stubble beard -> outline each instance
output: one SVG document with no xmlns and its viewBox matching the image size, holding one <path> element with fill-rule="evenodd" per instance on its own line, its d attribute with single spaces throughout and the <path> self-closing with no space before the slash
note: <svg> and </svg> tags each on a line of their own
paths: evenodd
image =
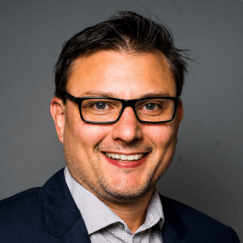
<svg viewBox="0 0 243 243">
<path fill-rule="evenodd" d="M 147 178 L 145 182 L 140 187 L 134 188 L 125 188 L 124 190 L 124 185 L 122 185 L 122 183 L 118 186 L 113 186 L 108 183 L 103 175 L 102 171 L 98 171 L 96 175 L 99 179 L 99 184 L 100 188 L 102 188 L 105 193 L 105 196 L 98 191 L 97 190 L 97 195 L 102 198 L 104 198 L 107 200 L 122 204 L 135 202 L 139 200 L 149 193 L 154 190 L 156 185 L 158 181 L 168 169 L 173 159 L 175 153 L 176 145 L 172 148 L 171 154 L 167 159 L 165 162 L 164 159 L 165 154 L 163 154 L 159 160 L 160 162 L 157 163 L 157 167 L 147 175 Z M 164 163 L 164 167 L 163 168 L 160 172 L 161 173 L 157 174 L 157 168 L 159 167 L 160 163 Z M 147 150 L 152 152 L 153 148 L 147 148 Z M 98 145 L 98 150 L 100 150 L 99 146 Z M 94 190 L 95 192 L 95 188 L 91 188 Z M 96 162 L 99 163 L 99 161 Z"/>
<path fill-rule="evenodd" d="M 70 173 L 77 182 L 83 186 L 92 193 L 102 200 L 106 200 L 112 202 L 120 204 L 131 204 L 135 203 L 142 198 L 151 192 L 155 187 L 158 181 L 167 170 L 172 161 L 175 150 L 174 151 L 170 158 L 170 160 L 165 163 L 165 166 L 159 175 L 156 176 L 156 169 L 147 176 L 147 180 L 143 184 L 143 185 L 137 188 L 125 188 L 121 185 L 114 187 L 108 183 L 103 175 L 102 171 L 96 171 L 96 175 L 98 179 L 98 185 L 94 185 L 89 182 L 87 176 L 79 166 L 76 166 L 75 159 L 73 159 L 69 152 L 63 147 L 68 169 Z M 98 161 L 95 163 L 99 163 L 99 159 Z"/>
<path fill-rule="evenodd" d="M 149 193 L 154 189 L 158 181 L 167 170 L 171 163 L 174 156 L 176 146 L 172 147 L 171 155 L 164 161 L 165 154 L 161 155 L 161 158 L 157 158 L 160 162 L 157 163 L 157 167 L 152 171 L 147 175 L 147 178 L 143 185 L 139 185 L 139 187 L 133 188 L 123 188 L 126 186 L 121 184 L 118 186 L 111 185 L 106 181 L 104 173 L 100 170 L 95 170 L 95 174 L 98 179 L 96 180 L 98 184 L 94 184 L 90 183 L 88 176 L 88 171 L 84 171 L 81 167 L 77 157 L 73 156 L 72 152 L 68 152 L 73 149 L 70 148 L 71 144 L 67 145 L 64 141 L 63 148 L 64 154 L 68 168 L 70 173 L 76 181 L 92 193 L 99 197 L 99 198 L 118 203 L 130 203 L 135 202 L 140 199 Z M 164 167 L 160 173 L 161 174 L 156 173 L 160 163 L 164 163 Z M 104 150 L 98 143 L 95 147 L 96 152 Z M 135 143 L 129 145 L 130 149 L 132 147 L 136 149 L 140 147 Z M 96 165 L 100 163 L 101 158 L 99 158 L 94 165 L 96 168 L 100 168 Z M 152 147 L 143 149 L 149 151 L 153 153 L 153 148 Z"/>
<path fill-rule="evenodd" d="M 113 186 L 108 183 L 104 178 L 103 175 L 99 176 L 99 181 L 100 187 L 106 192 L 107 198 L 105 199 L 118 203 L 122 203 L 122 204 L 130 202 L 135 201 L 141 198 L 145 195 L 147 195 L 150 191 L 154 189 L 155 185 L 155 183 L 153 183 L 154 173 L 151 173 L 148 177 L 144 184 L 138 187 L 134 188 L 129 188 L 121 183 L 117 186 Z"/>
</svg>

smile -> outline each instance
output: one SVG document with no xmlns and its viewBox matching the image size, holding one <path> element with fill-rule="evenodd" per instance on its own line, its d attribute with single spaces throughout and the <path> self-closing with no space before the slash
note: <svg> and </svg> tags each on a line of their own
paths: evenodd
<svg viewBox="0 0 243 243">
<path fill-rule="evenodd" d="M 105 153 L 106 156 L 113 159 L 121 161 L 136 161 L 141 159 L 146 155 L 145 153 L 143 154 L 126 155 L 122 154 L 110 153 Z"/>
<path fill-rule="evenodd" d="M 113 165 L 123 169 L 129 169 L 138 167 L 146 162 L 148 158 L 148 153 L 141 153 L 130 155 L 121 154 L 106 152 L 103 153 L 103 154 L 107 160 L 107 161 Z"/>
</svg>

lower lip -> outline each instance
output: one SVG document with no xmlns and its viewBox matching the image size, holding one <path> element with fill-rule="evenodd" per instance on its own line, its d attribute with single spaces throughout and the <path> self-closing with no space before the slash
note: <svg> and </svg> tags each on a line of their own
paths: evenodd
<svg viewBox="0 0 243 243">
<path fill-rule="evenodd" d="M 134 168 L 139 166 L 144 163 L 147 159 L 148 155 L 145 156 L 141 159 L 136 161 L 124 162 L 117 160 L 115 160 L 106 156 L 107 155 L 103 154 L 108 161 L 109 162 L 114 165 L 120 168 Z"/>
</svg>

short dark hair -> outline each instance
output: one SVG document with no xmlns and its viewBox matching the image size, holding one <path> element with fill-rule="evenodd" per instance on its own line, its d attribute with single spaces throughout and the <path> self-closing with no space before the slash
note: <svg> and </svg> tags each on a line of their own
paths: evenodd
<svg viewBox="0 0 243 243">
<path fill-rule="evenodd" d="M 151 18 L 147 18 L 130 11 L 123 11 L 119 12 L 108 20 L 87 28 L 76 34 L 64 44 L 63 48 L 55 67 L 55 96 L 61 98 L 65 103 L 65 98 L 66 86 L 69 75 L 70 66 L 74 60 L 84 55 L 94 53 L 100 50 L 111 50 L 120 51 L 124 50 L 129 52 L 148 53 L 157 50 L 161 51 L 166 57 L 175 80 L 177 89 L 177 97 L 181 96 L 182 89 L 184 82 L 184 75 L 187 70 L 187 65 L 184 59 L 189 59 L 183 55 L 185 51 L 175 47 L 173 43 L 173 38 L 171 32 L 164 25 L 154 22 Z"/>
</svg>

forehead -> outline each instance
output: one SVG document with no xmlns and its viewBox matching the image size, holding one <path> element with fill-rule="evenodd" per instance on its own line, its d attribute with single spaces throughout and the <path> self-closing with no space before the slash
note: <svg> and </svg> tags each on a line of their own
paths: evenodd
<svg viewBox="0 0 243 243">
<path fill-rule="evenodd" d="M 78 96 L 92 95 L 93 94 L 111 93 L 113 97 L 128 99 L 135 99 L 150 93 L 157 93 L 166 96 L 176 96 L 176 86 L 174 78 L 166 58 L 161 52 L 157 51 L 150 53 L 132 53 L 102 50 L 90 55 L 86 55 L 74 61 L 70 69 L 70 75 L 67 84 L 67 91 L 73 95 Z"/>
</svg>

